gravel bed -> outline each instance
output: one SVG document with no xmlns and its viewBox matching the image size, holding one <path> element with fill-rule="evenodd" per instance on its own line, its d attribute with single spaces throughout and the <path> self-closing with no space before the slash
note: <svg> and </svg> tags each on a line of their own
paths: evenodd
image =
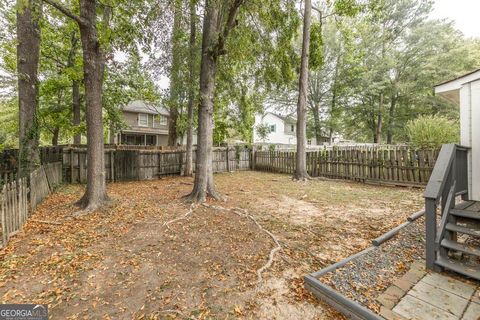
<svg viewBox="0 0 480 320">
<path fill-rule="evenodd" d="M 425 255 L 425 230 L 424 217 L 421 218 L 401 229 L 398 234 L 378 247 L 350 262 L 344 266 L 322 276 L 319 280 L 335 289 L 345 296 L 356 301 L 374 311 L 379 312 L 380 305 L 376 302 L 376 298 L 384 291 L 398 278 L 408 271 L 411 263 L 416 260 L 424 259 Z"/>
</svg>

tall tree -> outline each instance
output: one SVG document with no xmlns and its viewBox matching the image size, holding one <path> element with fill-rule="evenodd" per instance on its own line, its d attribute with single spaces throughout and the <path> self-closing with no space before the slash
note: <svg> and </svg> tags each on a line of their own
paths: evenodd
<svg viewBox="0 0 480 320">
<path fill-rule="evenodd" d="M 297 121 L 296 128 L 297 130 L 296 135 L 297 139 L 296 158 L 296 166 L 293 178 L 296 180 L 305 180 L 309 179 L 306 166 L 306 111 L 308 82 L 308 68 L 309 60 L 310 38 L 311 16 L 312 7 L 311 0 L 305 0 L 303 28 L 303 37 L 302 44 L 301 63 L 299 81 L 299 91 L 297 107 Z"/>
<path fill-rule="evenodd" d="M 215 89 L 215 80 L 218 58 L 225 53 L 225 43 L 232 29 L 236 26 L 237 22 L 236 17 L 243 0 L 231 0 L 227 1 L 215 0 L 206 0 L 204 16 L 200 80 L 200 103 L 198 115 L 198 138 L 196 160 L 196 170 L 194 184 L 192 192 L 186 197 L 193 202 L 205 202 L 207 195 L 217 199 L 221 197 L 214 187 L 212 164 L 212 152 L 213 138 L 212 134 L 213 116 L 213 104 Z"/>
<path fill-rule="evenodd" d="M 180 105 L 180 92 L 183 85 L 180 72 L 181 72 L 181 67 L 183 63 L 180 53 L 182 36 L 182 0 L 173 0 L 173 22 L 171 42 L 172 49 L 171 51 L 172 55 L 170 71 L 170 98 L 169 96 L 170 107 L 168 144 L 170 146 L 175 146 L 177 143 L 177 122 L 179 114 Z"/>
<path fill-rule="evenodd" d="M 196 57 L 196 0 L 189 0 L 190 20 L 190 29 L 189 52 L 189 80 L 188 99 L 187 122 L 187 135 L 186 156 L 186 160 L 184 172 L 185 175 L 190 176 L 193 174 L 193 123 L 195 92 L 197 87 L 195 67 Z"/>
<path fill-rule="evenodd" d="M 83 60 L 85 91 L 87 134 L 87 159 L 88 163 L 87 174 L 87 184 L 85 193 L 78 203 L 82 207 L 87 211 L 92 211 L 96 209 L 100 206 L 108 199 L 106 189 L 104 157 L 103 121 L 102 106 L 102 97 L 103 77 L 105 58 L 99 39 L 97 31 L 97 6 L 95 0 L 80 0 L 80 15 L 76 15 L 69 9 L 63 5 L 53 0 L 43 0 L 59 10 L 67 16 L 77 22 L 79 26 L 83 52 Z"/>
<path fill-rule="evenodd" d="M 38 147 L 39 141 L 39 129 L 37 119 L 38 97 L 38 71 L 40 51 L 40 21 L 42 5 L 41 1 L 37 0 L 31 0 L 27 1 L 17 0 L 17 37 L 18 41 L 17 50 L 18 95 L 19 109 L 19 172 L 21 176 L 27 175 L 31 171 L 40 163 Z"/>
</svg>

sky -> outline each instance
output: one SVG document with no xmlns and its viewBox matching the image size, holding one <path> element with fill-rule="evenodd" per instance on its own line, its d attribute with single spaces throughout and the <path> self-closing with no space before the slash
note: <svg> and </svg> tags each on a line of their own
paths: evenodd
<svg viewBox="0 0 480 320">
<path fill-rule="evenodd" d="M 438 19 L 446 18 L 454 21 L 456 28 L 463 32 L 466 37 L 480 37 L 480 0 L 434 0 L 434 9 L 430 16 L 433 18 L 440 18 Z"/>
</svg>

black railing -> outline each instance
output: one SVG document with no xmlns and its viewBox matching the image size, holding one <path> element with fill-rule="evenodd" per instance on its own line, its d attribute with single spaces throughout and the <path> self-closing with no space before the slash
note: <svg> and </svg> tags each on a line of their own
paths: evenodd
<svg viewBox="0 0 480 320">
<path fill-rule="evenodd" d="M 453 144 L 445 144 L 441 149 L 424 194 L 425 200 L 426 250 L 426 266 L 430 269 L 435 269 L 435 263 L 439 246 L 438 244 L 442 235 L 441 232 L 446 219 L 441 219 L 441 223 L 438 227 L 437 220 L 437 208 L 440 203 L 442 218 L 445 217 L 450 209 L 455 207 L 456 197 L 461 195 L 463 199 L 468 199 L 468 154 L 469 148 Z"/>
</svg>

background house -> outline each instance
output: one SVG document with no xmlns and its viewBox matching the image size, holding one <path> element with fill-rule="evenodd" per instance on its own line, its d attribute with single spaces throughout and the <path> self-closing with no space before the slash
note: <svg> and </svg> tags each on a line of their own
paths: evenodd
<svg viewBox="0 0 480 320">
<path fill-rule="evenodd" d="M 255 119 L 253 142 L 256 143 L 287 144 L 296 144 L 296 119 L 292 117 L 288 116 L 282 116 L 271 112 L 267 112 L 264 114 L 256 114 Z M 257 128 L 263 125 L 267 125 L 270 131 L 266 138 L 261 137 L 258 132 Z"/>
<path fill-rule="evenodd" d="M 141 145 L 162 146 L 168 144 L 168 125 L 169 111 L 165 108 L 161 106 L 150 104 L 140 100 L 136 100 L 129 103 L 121 108 L 123 119 L 127 127 L 116 134 L 113 142 L 118 144 L 135 145 Z"/>
<path fill-rule="evenodd" d="M 275 144 L 296 145 L 297 142 L 296 137 L 296 118 L 292 116 L 283 116 L 271 112 L 267 112 L 264 114 L 257 114 L 255 117 L 255 121 L 253 139 L 254 144 Z M 259 134 L 257 128 L 265 125 L 269 127 L 269 133 L 265 139 Z M 315 137 L 307 138 L 307 145 L 318 145 Z M 321 144 L 327 142 L 328 138 L 326 137 L 319 142 Z"/>
</svg>

